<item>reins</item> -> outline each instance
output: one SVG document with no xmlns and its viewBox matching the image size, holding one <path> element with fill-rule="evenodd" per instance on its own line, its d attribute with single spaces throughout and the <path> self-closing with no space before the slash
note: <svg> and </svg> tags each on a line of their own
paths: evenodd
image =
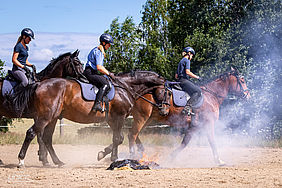
<svg viewBox="0 0 282 188">
<path fill-rule="evenodd" d="M 129 90 L 127 86 L 125 86 L 125 84 L 121 82 L 117 79 L 115 78 L 111 78 L 112 80 L 116 82 L 117 85 L 113 84 L 115 83 L 112 84 L 116 87 L 118 87 L 125 90 L 130 93 L 135 100 L 137 99 L 134 97 L 134 93 L 135 94 L 140 98 L 141 98 L 147 102 L 153 105 L 154 106 L 158 107 L 158 109 L 160 105 L 153 102 L 147 99 L 138 93 L 134 91 L 132 92 Z M 153 90 L 155 87 L 152 87 Z"/>
</svg>

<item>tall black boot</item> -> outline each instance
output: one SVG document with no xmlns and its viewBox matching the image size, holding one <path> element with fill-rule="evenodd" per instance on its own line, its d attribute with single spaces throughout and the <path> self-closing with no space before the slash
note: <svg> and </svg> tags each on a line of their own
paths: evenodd
<svg viewBox="0 0 282 188">
<path fill-rule="evenodd" d="M 102 103 L 101 105 L 102 102 L 101 102 L 106 91 L 107 86 L 102 86 L 104 87 L 100 88 L 96 96 L 95 103 L 93 107 L 92 106 L 92 111 L 98 111 L 102 112 L 103 110 L 102 105 L 101 107 Z"/>
<path fill-rule="evenodd" d="M 192 105 L 198 98 L 198 93 L 193 93 L 190 97 L 190 98 L 187 102 L 184 108 L 181 113 L 185 115 L 191 116 L 189 115 L 195 115 L 192 111 Z"/>
</svg>

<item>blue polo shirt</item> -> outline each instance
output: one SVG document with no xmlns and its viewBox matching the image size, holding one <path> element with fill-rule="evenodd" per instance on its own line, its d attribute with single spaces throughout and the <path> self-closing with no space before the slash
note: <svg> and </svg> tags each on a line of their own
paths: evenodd
<svg viewBox="0 0 282 188">
<path fill-rule="evenodd" d="M 189 69 L 190 71 L 190 60 L 189 60 L 186 58 L 182 58 L 178 65 L 177 72 L 179 80 L 181 78 L 189 79 L 189 77 L 186 73 L 186 69 Z"/>
<path fill-rule="evenodd" d="M 14 48 L 14 52 L 16 53 L 20 53 L 19 54 L 17 59 L 21 64 L 26 65 L 26 61 L 28 57 L 28 51 L 29 49 L 27 45 L 26 48 L 24 47 L 22 43 L 19 42 Z"/>
<path fill-rule="evenodd" d="M 104 56 L 102 52 L 97 48 L 99 47 L 96 47 L 92 49 L 88 55 L 88 60 L 86 64 L 86 67 L 90 66 L 92 69 L 97 70 L 97 65 L 102 65 L 103 67 L 104 61 Z"/>
</svg>

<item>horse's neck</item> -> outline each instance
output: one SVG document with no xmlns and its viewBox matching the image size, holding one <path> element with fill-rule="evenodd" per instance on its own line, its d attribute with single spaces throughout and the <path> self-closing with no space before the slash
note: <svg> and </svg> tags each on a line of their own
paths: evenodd
<svg viewBox="0 0 282 188">
<path fill-rule="evenodd" d="M 37 74 L 37 78 L 38 77 L 40 81 L 50 78 L 62 78 L 63 76 L 63 66 L 61 64 L 57 64 L 60 62 L 56 62 L 58 63 L 54 66 L 53 66 L 51 70 L 47 70 L 50 69 L 48 66 L 40 72 Z"/>
<path fill-rule="evenodd" d="M 227 97 L 229 89 L 229 83 L 228 79 L 218 79 L 216 80 L 211 82 L 205 85 L 204 87 L 207 87 L 211 92 L 211 94 L 215 95 L 215 96 L 221 104 L 226 97 Z"/>
<path fill-rule="evenodd" d="M 138 97 L 135 95 L 143 95 L 153 90 L 154 88 L 159 87 L 159 86 L 165 84 L 160 81 L 155 81 L 152 79 L 145 78 L 141 79 L 136 79 L 132 77 L 126 77 L 128 78 L 123 77 L 123 78 L 118 79 L 118 82 L 116 83 L 120 84 L 120 82 L 124 84 L 123 86 L 128 88 L 127 89 L 136 97 Z"/>
</svg>

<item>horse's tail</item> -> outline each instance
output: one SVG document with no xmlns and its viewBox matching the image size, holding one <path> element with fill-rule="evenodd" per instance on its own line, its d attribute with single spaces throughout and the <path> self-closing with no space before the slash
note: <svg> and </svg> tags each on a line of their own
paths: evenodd
<svg viewBox="0 0 282 188">
<path fill-rule="evenodd" d="M 31 100 L 31 99 L 33 96 L 38 85 L 38 84 L 34 83 L 36 84 L 30 84 L 23 88 L 16 90 L 13 97 L 12 96 L 13 106 L 14 112 L 17 114 L 14 114 L 18 117 L 21 117 L 23 113 L 23 111 L 29 107 Z"/>
</svg>

